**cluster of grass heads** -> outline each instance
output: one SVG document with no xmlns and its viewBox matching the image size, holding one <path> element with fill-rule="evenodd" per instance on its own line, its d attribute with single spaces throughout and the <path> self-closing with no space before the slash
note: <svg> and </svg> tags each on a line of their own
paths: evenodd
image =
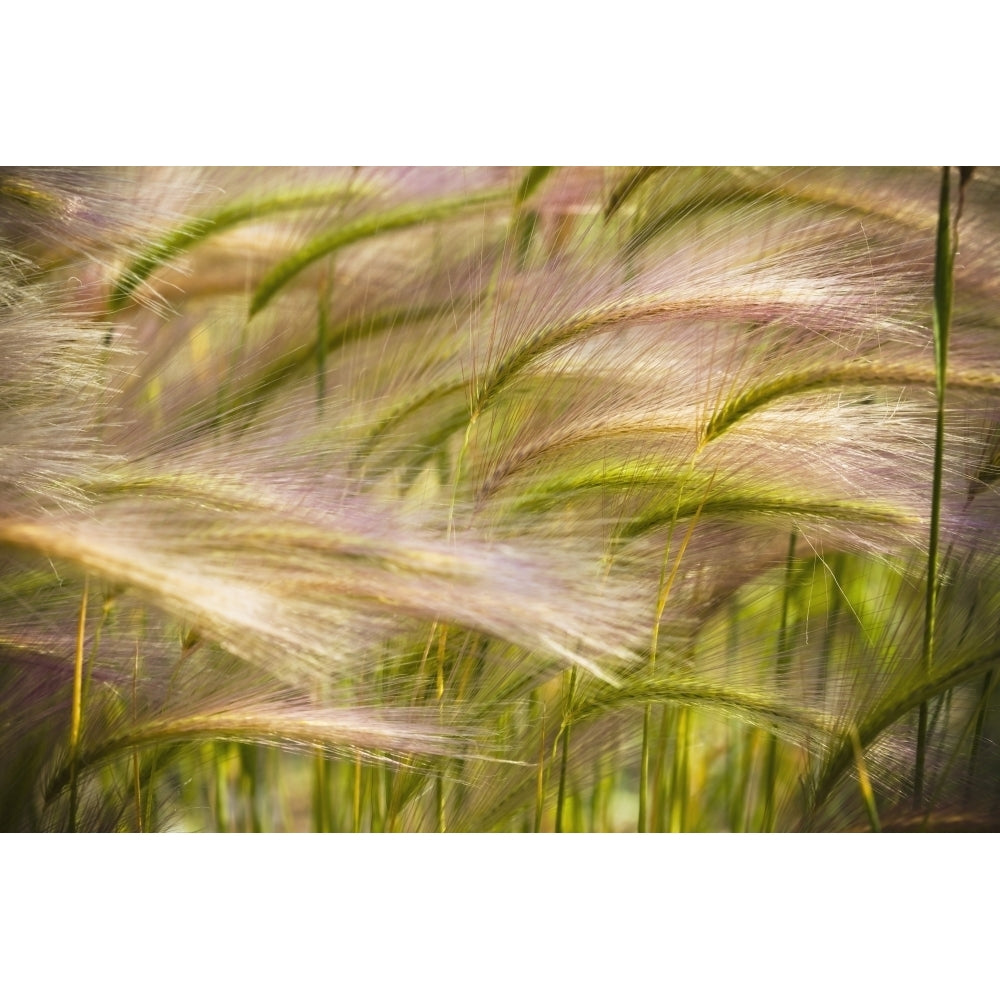
<svg viewBox="0 0 1000 1000">
<path fill-rule="evenodd" d="M 7 830 L 632 831 L 951 830 L 1000 828 L 997 680 L 1000 676 L 1000 176 L 988 170 L 557 168 L 512 169 L 162 170 L 6 169 L 0 172 L 0 400 L 0 827 Z"/>
</svg>

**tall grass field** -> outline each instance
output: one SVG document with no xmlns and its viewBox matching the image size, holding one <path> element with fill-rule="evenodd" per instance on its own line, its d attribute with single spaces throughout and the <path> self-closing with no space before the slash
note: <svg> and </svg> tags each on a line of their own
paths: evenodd
<svg viewBox="0 0 1000 1000">
<path fill-rule="evenodd" d="M 988 168 L 866 169 L 524 168 L 151 169 L 0 168 L 0 829 L 8 831 L 629 832 L 998 831 L 1000 826 L 1000 172 Z"/>
</svg>

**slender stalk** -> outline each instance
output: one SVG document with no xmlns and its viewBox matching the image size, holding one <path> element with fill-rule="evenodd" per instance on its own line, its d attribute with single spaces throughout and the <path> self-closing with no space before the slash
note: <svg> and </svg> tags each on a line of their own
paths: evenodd
<svg viewBox="0 0 1000 1000">
<path fill-rule="evenodd" d="M 247 832 L 258 833 L 263 829 L 260 815 L 259 802 L 259 762 L 258 757 L 260 749 L 257 745 L 238 744 L 237 762 L 239 770 L 239 781 L 243 795 L 246 812 L 245 821 Z"/>
<path fill-rule="evenodd" d="M 659 731 L 656 754 L 656 764 L 653 778 L 652 831 L 657 832 L 663 832 L 666 828 L 665 808 L 669 792 L 669 779 L 665 765 L 668 749 L 672 715 L 670 705 L 663 704 L 660 711 Z"/>
<path fill-rule="evenodd" d="M 968 777 L 967 794 L 971 791 L 978 755 L 982 740 L 982 735 L 989 707 L 990 698 L 994 684 L 995 672 L 990 670 L 983 679 L 979 706 L 976 715 L 968 768 Z"/>
<path fill-rule="evenodd" d="M 573 702 L 577 679 L 577 671 L 574 667 L 570 670 L 562 734 L 562 751 L 555 823 L 555 833 L 563 833 L 563 828 L 567 781 Z"/>
<path fill-rule="evenodd" d="M 140 766 L 139 749 L 135 748 L 132 755 L 137 830 L 140 833 L 144 832 L 140 778 Z M 137 686 L 140 656 L 138 639 L 137 639 L 132 682 L 132 709 L 133 725 L 137 724 Z"/>
<path fill-rule="evenodd" d="M 327 791 L 328 784 L 327 765 L 325 757 L 321 752 L 317 752 L 313 759 L 313 812 L 314 830 L 318 833 L 331 832 L 331 819 L 328 807 L 329 801 Z"/>
<path fill-rule="evenodd" d="M 537 698 L 540 731 L 539 738 L 539 758 L 537 772 L 536 796 L 533 832 L 540 832 L 541 828 L 544 809 L 545 787 L 545 764 L 546 760 L 545 739 L 545 704 L 543 699 Z"/>
<path fill-rule="evenodd" d="M 881 825 L 879 819 L 874 795 L 864 759 L 864 755 L 857 727 L 852 724 L 850 733 L 857 771 L 859 785 L 868 816 L 873 832 L 881 832 Z"/>
<path fill-rule="evenodd" d="M 714 471 L 708 481 L 700 501 L 692 516 L 668 577 L 666 570 L 670 551 L 670 543 L 676 518 L 671 522 L 662 562 L 650 653 L 649 668 L 650 677 L 655 676 L 659 639 L 660 623 L 666 607 L 671 589 L 679 571 L 684 556 L 711 491 L 715 476 Z M 644 711 L 637 825 L 637 832 L 647 832 L 647 805 L 649 758 L 649 749 L 651 734 L 651 704 L 646 704 Z M 680 510 L 682 495 L 678 493 L 676 513 Z"/>
<path fill-rule="evenodd" d="M 755 788 L 757 776 L 757 759 L 762 733 L 759 728 L 755 727 L 749 731 L 746 743 L 741 783 L 742 787 L 742 812 L 739 825 L 733 826 L 737 832 L 749 832 L 753 824 L 755 800 Z"/>
<path fill-rule="evenodd" d="M 212 754 L 212 766 L 215 782 L 215 826 L 216 832 L 229 832 L 230 826 L 230 819 L 228 777 L 229 746 L 222 742 L 217 741 L 211 744 Z"/>
<path fill-rule="evenodd" d="M 652 708 L 652 703 L 647 703 L 644 708 L 640 765 L 638 811 L 637 824 L 637 833 L 647 833 L 647 805 L 650 747 L 650 739 Z"/>
<path fill-rule="evenodd" d="M 68 823 L 68 832 L 76 832 L 78 795 L 78 776 L 80 735 L 82 720 L 83 672 L 83 658 L 89 584 L 89 576 L 85 576 L 78 621 L 74 665 L 72 710 L 69 742 L 70 756 L 70 799 Z"/>
<path fill-rule="evenodd" d="M 689 764 L 690 710 L 685 706 L 681 706 L 677 712 L 675 730 L 675 751 L 672 770 L 669 817 L 669 831 L 674 834 L 686 830 L 689 781 Z"/>
<path fill-rule="evenodd" d="M 825 704 L 833 659 L 838 619 L 840 615 L 844 598 L 842 581 L 846 574 L 845 554 L 839 551 L 829 561 L 827 568 L 829 576 L 830 599 L 827 617 L 827 626 L 825 630 L 817 672 L 818 690 L 821 703 Z"/>
<path fill-rule="evenodd" d="M 360 750 L 355 755 L 353 774 L 352 817 L 352 832 L 356 833 L 360 833 L 361 829 L 361 811 L 362 797 L 361 793 L 362 777 L 362 762 Z"/>
<path fill-rule="evenodd" d="M 445 833 L 447 828 L 446 821 L 444 769 L 446 765 L 442 762 L 437 765 L 435 779 L 436 821 L 436 829 L 438 833 Z M 445 677 L 444 670 L 448 627 L 441 627 L 438 646 L 436 689 L 436 697 L 439 708 L 439 712 L 443 712 L 443 702 L 445 691 Z"/>
<path fill-rule="evenodd" d="M 322 418 L 326 395 L 326 371 L 327 349 L 330 338 L 329 303 L 330 287 L 332 283 L 333 262 L 331 261 L 328 267 L 326 275 L 320 285 L 317 308 L 317 332 L 315 346 L 316 368 L 316 398 L 318 415 Z"/>
<path fill-rule="evenodd" d="M 931 514 L 927 564 L 922 666 L 925 675 L 931 675 L 934 663 L 939 585 L 939 545 L 943 476 L 945 397 L 947 381 L 947 356 L 952 304 L 954 255 L 952 245 L 950 219 L 950 166 L 942 169 L 936 245 L 934 288 L 933 321 L 936 379 L 936 405 L 935 443 L 931 503 Z M 919 707 L 916 757 L 914 779 L 914 804 L 918 808 L 922 807 L 925 778 L 925 765 L 928 737 L 928 705 L 925 701 Z"/>
<path fill-rule="evenodd" d="M 794 530 L 790 535 L 786 559 L 785 575 L 775 663 L 775 674 L 778 684 L 782 685 L 786 682 L 790 666 L 791 648 L 789 621 L 789 613 L 797 538 L 797 534 Z M 772 733 L 769 737 L 765 768 L 764 810 L 762 824 L 762 831 L 770 832 L 773 827 L 777 778 L 778 752 L 778 737 Z"/>
</svg>

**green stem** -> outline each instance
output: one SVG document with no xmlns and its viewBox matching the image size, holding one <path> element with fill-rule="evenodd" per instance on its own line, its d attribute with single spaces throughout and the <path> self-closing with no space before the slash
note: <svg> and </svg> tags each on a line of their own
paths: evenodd
<svg viewBox="0 0 1000 1000">
<path fill-rule="evenodd" d="M 362 798 L 361 794 L 362 778 L 362 762 L 360 750 L 355 757 L 353 774 L 352 817 L 352 832 L 357 833 L 361 833 L 361 808 Z"/>
<path fill-rule="evenodd" d="M 140 762 L 139 749 L 135 748 L 132 755 L 137 831 L 140 833 L 144 832 L 140 775 Z M 137 722 L 137 691 L 139 664 L 140 660 L 139 641 L 136 639 L 136 652 L 133 672 L 132 695 L 132 719 L 134 727 Z"/>
<path fill-rule="evenodd" d="M 669 832 L 674 833 L 683 832 L 687 827 L 687 813 L 689 778 L 690 711 L 686 706 L 682 706 L 677 710 L 675 732 L 675 748 L 672 766 L 669 819 Z"/>
<path fill-rule="evenodd" d="M 652 817 L 651 828 L 652 832 L 662 832 L 666 829 L 665 806 L 669 791 L 669 777 L 666 773 L 665 765 L 671 728 L 671 707 L 665 704 L 660 708 L 660 719 L 655 768 L 653 779 L 653 788 Z"/>
<path fill-rule="evenodd" d="M 933 320 L 937 399 L 930 532 L 928 550 L 922 665 L 925 676 L 930 675 L 933 669 L 935 648 L 937 605 L 939 586 L 939 544 L 943 474 L 945 395 L 947 376 L 947 356 L 952 304 L 954 258 L 949 217 L 950 203 L 950 166 L 942 169 L 935 261 Z M 925 765 L 928 736 L 928 706 L 925 701 L 919 708 L 916 758 L 914 780 L 914 805 L 921 808 L 924 793 Z"/>
<path fill-rule="evenodd" d="M 791 531 L 786 559 L 785 575 L 775 663 L 775 674 L 778 685 L 783 685 L 787 680 L 790 668 L 792 647 L 790 635 L 789 618 L 797 536 L 797 532 Z M 773 827 L 777 778 L 778 752 L 778 738 L 773 733 L 769 737 L 766 761 L 764 813 L 762 823 L 762 830 L 769 833 Z"/>
<path fill-rule="evenodd" d="M 70 799 L 68 823 L 68 832 L 76 832 L 78 792 L 78 774 L 80 735 L 82 719 L 83 671 L 83 658 L 85 631 L 89 586 L 89 577 L 85 577 L 78 621 L 73 680 L 73 694 L 70 731 Z"/>
<path fill-rule="evenodd" d="M 555 824 L 555 833 L 563 833 L 563 821 L 566 793 L 571 726 L 571 716 L 577 678 L 577 671 L 574 666 L 570 671 L 569 684 L 563 725 L 562 742 L 562 752 Z"/>
<path fill-rule="evenodd" d="M 873 833 L 881 832 L 881 825 L 879 819 L 874 795 L 864 759 L 863 748 L 860 741 L 860 737 L 856 726 L 852 725 L 850 733 L 858 777 L 859 786 Z"/>
<path fill-rule="evenodd" d="M 327 762 L 322 752 L 317 752 L 314 757 L 313 764 L 313 816 L 315 833 L 329 833 L 331 829 L 331 819 L 329 809 Z"/>
<path fill-rule="evenodd" d="M 639 796 L 637 826 L 637 833 L 647 833 L 647 806 L 649 763 L 650 754 L 649 750 L 652 707 L 651 703 L 647 703 L 644 708 L 639 784 Z"/>
<path fill-rule="evenodd" d="M 990 671 L 984 676 L 979 707 L 977 712 L 968 769 L 968 792 L 971 790 L 978 754 L 980 747 L 994 681 L 994 672 Z"/>
<path fill-rule="evenodd" d="M 537 775 L 535 810 L 533 832 L 540 832 L 544 808 L 545 788 L 545 704 L 542 698 L 537 698 L 540 719 L 539 756 Z"/>
</svg>

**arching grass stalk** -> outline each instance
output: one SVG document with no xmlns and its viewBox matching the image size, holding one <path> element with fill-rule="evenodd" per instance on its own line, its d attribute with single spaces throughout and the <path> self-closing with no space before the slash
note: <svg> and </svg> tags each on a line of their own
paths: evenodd
<svg viewBox="0 0 1000 1000">
<path fill-rule="evenodd" d="M 275 194 L 259 198 L 253 198 L 226 206 L 204 217 L 189 220 L 181 227 L 167 234 L 146 249 L 129 263 L 115 285 L 109 297 L 107 311 L 112 313 L 123 307 L 138 288 L 158 267 L 192 248 L 210 236 L 245 223 L 283 212 L 291 212 L 326 206 L 363 193 L 355 181 L 351 181 L 310 189 Z"/>
<path fill-rule="evenodd" d="M 509 228 L 507 239 L 518 239 L 517 230 L 523 218 L 523 204 L 554 168 L 546 165 L 528 168 L 517 190 L 514 200 L 514 212 Z M 458 499 L 464 465 L 469 448 L 474 427 L 481 412 L 478 407 L 473 409 L 466 424 L 463 440 L 455 464 L 453 476 L 453 487 L 448 524 L 449 539 L 454 537 L 454 517 Z M 485 301 L 493 308 L 497 285 L 501 277 L 502 260 L 497 262 L 488 285 Z M 445 425 L 442 441 L 450 435 L 452 428 Z"/>
<path fill-rule="evenodd" d="M 78 623 L 74 664 L 72 709 L 69 744 L 70 758 L 70 798 L 68 822 L 68 832 L 76 832 L 76 818 L 78 799 L 78 782 L 80 735 L 82 719 L 83 673 L 83 656 L 89 585 L 89 575 L 84 578 Z"/>
<path fill-rule="evenodd" d="M 263 309 L 278 292 L 310 265 L 340 248 L 387 232 L 445 220 L 462 212 L 509 200 L 511 191 L 507 188 L 496 188 L 440 198 L 435 201 L 420 202 L 398 206 L 379 213 L 368 215 L 326 233 L 312 241 L 272 269 L 260 282 L 251 302 L 249 312 L 250 319 Z"/>
<path fill-rule="evenodd" d="M 943 167 L 942 172 L 936 243 L 933 316 L 936 386 L 936 405 L 935 444 L 931 504 L 931 514 L 926 581 L 925 617 L 922 660 L 924 675 L 929 676 L 933 669 L 939 579 L 938 555 L 943 474 L 945 399 L 947 380 L 947 354 L 952 304 L 954 256 L 950 220 L 950 167 Z M 914 782 L 914 802 L 917 809 L 922 805 L 928 732 L 928 704 L 924 702 L 919 706 L 917 742 Z"/>
<path fill-rule="evenodd" d="M 801 394 L 847 388 L 928 386 L 937 384 L 937 371 L 921 363 L 884 361 L 864 358 L 816 366 L 771 379 L 760 380 L 724 404 L 707 423 L 700 434 L 699 449 L 719 437 L 742 420 L 772 403 Z M 951 384 L 964 389 L 994 392 L 1000 387 L 1000 377 L 994 372 L 969 369 L 951 373 Z"/>
</svg>

